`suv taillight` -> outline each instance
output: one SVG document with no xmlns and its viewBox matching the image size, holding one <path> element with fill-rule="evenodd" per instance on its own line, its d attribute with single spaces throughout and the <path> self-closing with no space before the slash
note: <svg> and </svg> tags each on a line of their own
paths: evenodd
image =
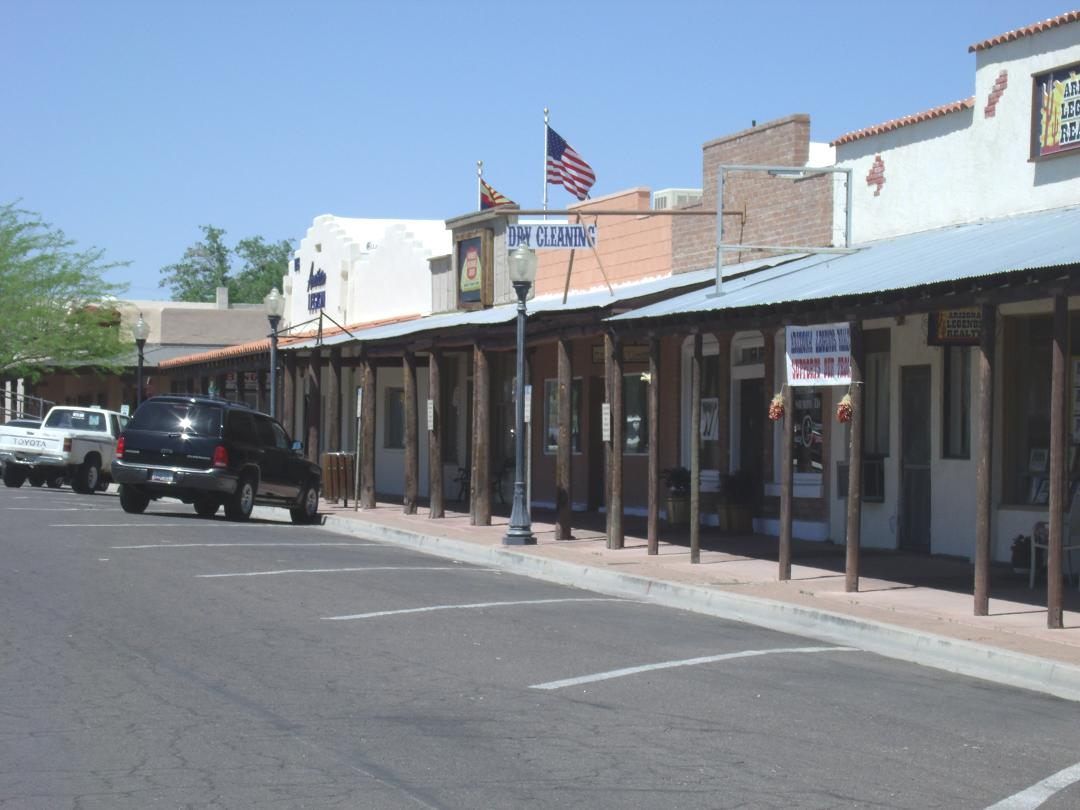
<svg viewBox="0 0 1080 810">
<path fill-rule="evenodd" d="M 70 453 L 72 446 L 72 440 L 69 436 L 63 440 L 63 453 Z"/>
<path fill-rule="evenodd" d="M 213 467 L 218 468 L 227 468 L 229 462 L 227 449 L 222 445 L 218 445 L 215 449 L 213 455 Z"/>
<path fill-rule="evenodd" d="M 120 436 L 117 441 L 115 453 L 115 457 L 122 460 L 124 454 L 125 446 L 125 436 Z"/>
</svg>

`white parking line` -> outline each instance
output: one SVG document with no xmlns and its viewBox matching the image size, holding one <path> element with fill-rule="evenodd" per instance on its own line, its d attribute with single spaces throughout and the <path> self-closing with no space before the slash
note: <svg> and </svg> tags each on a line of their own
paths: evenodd
<svg viewBox="0 0 1080 810">
<path fill-rule="evenodd" d="M 1046 802 L 1056 793 L 1080 781 L 1080 762 L 1060 771 L 1022 791 L 992 805 L 986 810 L 1033 810 Z"/>
<path fill-rule="evenodd" d="M 644 672 L 711 663 L 727 660 L 783 653 L 855 652 L 860 650 L 850 647 L 835 647 L 776 648 L 772 649 L 746 651 L 643 665 L 532 685 L 528 688 L 547 690 L 554 690 L 560 688 L 639 674 Z"/>
<path fill-rule="evenodd" d="M 92 508 L 76 507 L 4 507 L 10 511 L 23 511 L 46 512 L 60 512 L 83 511 L 96 511 Z"/>
<path fill-rule="evenodd" d="M 169 523 L 148 522 L 144 523 L 73 523 L 49 524 L 49 527 L 60 528 L 99 528 L 103 527 L 112 528 L 130 527 L 135 528 L 150 528 L 154 529 L 162 527 L 209 528 L 219 528 L 222 524 L 210 522 L 199 522 L 192 520 L 183 522 Z"/>
<path fill-rule="evenodd" d="M 253 542 L 251 543 L 200 543 L 152 544 L 113 546 L 112 549 L 121 550 L 156 549 L 199 548 L 265 547 L 377 547 L 382 545 L 378 543 L 312 542 L 267 542 L 263 543 Z"/>
<path fill-rule="evenodd" d="M 294 574 L 308 574 L 383 571 L 395 571 L 402 570 L 428 572 L 432 571 L 441 572 L 449 571 L 468 572 L 498 572 L 498 569 L 484 568 L 468 568 L 459 566 L 375 566 L 313 569 L 287 569 L 237 573 L 225 573 L 196 575 L 196 578 L 220 578 L 266 576 Z"/>
<path fill-rule="evenodd" d="M 325 621 L 343 621 L 406 614 L 446 610 L 470 609 L 505 606 L 547 604 L 571 602 L 597 602 L 604 601 L 609 602 L 630 601 L 617 598 L 598 597 L 594 598 L 562 598 L 535 600 L 507 601 L 452 605 L 443 605 L 406 609 L 337 616 L 322 617 Z"/>
</svg>

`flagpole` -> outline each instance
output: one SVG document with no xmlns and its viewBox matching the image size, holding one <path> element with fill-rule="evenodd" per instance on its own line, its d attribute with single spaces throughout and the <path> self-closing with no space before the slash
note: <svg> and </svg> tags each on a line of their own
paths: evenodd
<svg viewBox="0 0 1080 810">
<path fill-rule="evenodd" d="M 477 206 L 478 210 L 482 210 L 482 184 L 483 160 L 477 160 Z"/>
<path fill-rule="evenodd" d="M 543 179 L 543 209 L 546 211 L 548 207 L 548 191 L 547 172 L 548 148 L 549 109 L 545 107 L 543 111 L 544 113 L 544 157 L 543 168 L 544 172 Z M 546 213 L 544 217 L 546 220 Z"/>
</svg>

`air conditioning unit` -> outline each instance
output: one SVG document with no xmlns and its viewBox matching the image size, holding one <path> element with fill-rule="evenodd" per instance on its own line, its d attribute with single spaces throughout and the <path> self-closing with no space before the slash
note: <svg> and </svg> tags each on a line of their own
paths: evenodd
<svg viewBox="0 0 1080 810">
<path fill-rule="evenodd" d="M 654 191 L 652 209 L 657 210 L 673 209 L 701 202 L 703 195 L 702 188 L 670 188 Z"/>
</svg>

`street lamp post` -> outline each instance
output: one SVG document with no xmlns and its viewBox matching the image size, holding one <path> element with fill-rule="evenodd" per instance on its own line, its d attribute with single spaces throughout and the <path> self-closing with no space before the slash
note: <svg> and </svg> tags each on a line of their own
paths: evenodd
<svg viewBox="0 0 1080 810">
<path fill-rule="evenodd" d="M 276 419 L 277 377 L 277 329 L 284 311 L 285 301 L 275 286 L 264 299 L 267 315 L 271 330 L 270 340 L 270 416 Z"/>
<path fill-rule="evenodd" d="M 136 407 L 142 404 L 143 392 L 144 347 L 150 332 L 150 327 L 143 318 L 141 312 L 137 321 L 134 325 L 132 330 L 138 352 L 137 363 L 137 378 Z"/>
<path fill-rule="evenodd" d="M 532 250 L 520 245 L 510 253 L 508 259 L 510 279 L 518 298 L 516 348 L 515 417 L 515 475 L 512 510 L 508 530 L 502 541 L 504 545 L 531 545 L 537 542 L 531 530 L 531 520 L 525 498 L 525 434 L 524 425 L 525 403 L 525 354 L 526 298 L 536 276 L 537 256 Z"/>
</svg>

